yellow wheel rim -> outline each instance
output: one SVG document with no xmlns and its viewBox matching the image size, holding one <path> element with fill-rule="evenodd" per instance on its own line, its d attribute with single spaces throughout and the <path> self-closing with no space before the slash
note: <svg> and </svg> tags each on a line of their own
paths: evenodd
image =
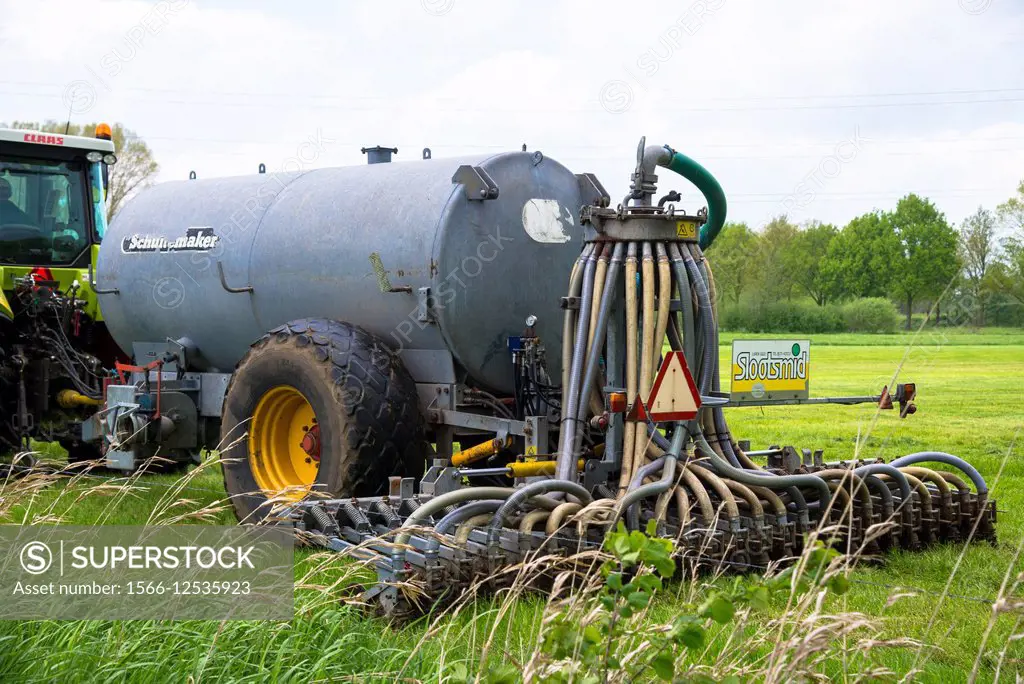
<svg viewBox="0 0 1024 684">
<path fill-rule="evenodd" d="M 291 386 L 281 385 L 270 390 L 261 397 L 253 413 L 250 425 L 248 444 L 249 462 L 256 483 L 267 496 L 296 500 L 303 498 L 317 479 L 320 457 L 319 427 L 313 408 L 303 394 Z"/>
</svg>

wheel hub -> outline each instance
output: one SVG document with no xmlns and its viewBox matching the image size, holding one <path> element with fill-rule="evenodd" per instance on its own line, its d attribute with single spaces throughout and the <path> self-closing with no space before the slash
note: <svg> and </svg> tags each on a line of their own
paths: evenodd
<svg viewBox="0 0 1024 684">
<path fill-rule="evenodd" d="M 249 461 L 255 481 L 267 496 L 295 500 L 303 499 L 317 479 L 320 459 L 320 431 L 314 411 L 306 397 L 294 387 L 281 385 L 266 392 L 257 404 L 251 419 L 249 437 Z"/>
</svg>

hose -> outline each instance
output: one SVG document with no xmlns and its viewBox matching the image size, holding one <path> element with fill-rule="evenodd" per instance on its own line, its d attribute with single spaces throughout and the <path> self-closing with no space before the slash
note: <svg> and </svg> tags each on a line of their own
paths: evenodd
<svg viewBox="0 0 1024 684">
<path fill-rule="evenodd" d="M 597 393 L 596 384 L 600 363 L 601 352 L 608 329 L 613 302 L 616 296 L 615 289 L 624 246 L 620 243 L 615 246 L 614 254 L 607 270 L 607 280 L 598 311 L 597 329 L 587 358 L 578 408 L 576 416 L 576 426 L 582 425 L 586 417 L 586 405 L 582 399 Z M 568 473 L 555 470 L 560 479 L 574 479 L 576 475 L 577 458 L 570 458 Z M 582 431 L 577 430 L 573 444 L 573 454 L 578 454 L 582 437 Z M 595 415 L 600 415 L 603 411 L 603 403 L 597 398 Z"/>
<path fill-rule="evenodd" d="M 488 528 L 487 543 L 490 548 L 496 546 L 506 519 L 510 513 L 527 500 L 537 496 L 551 492 L 564 492 L 577 498 L 585 505 L 593 500 L 589 492 L 582 486 L 573 482 L 561 480 L 544 480 L 534 482 L 514 491 L 514 493 L 507 497 L 501 506 L 494 515 Z"/>
<path fill-rule="evenodd" d="M 770 490 L 762 486 L 756 485 L 750 485 L 749 488 L 754 494 L 768 502 L 771 506 L 777 523 L 784 526 L 788 523 L 788 511 L 786 505 L 779 496 Z"/>
<path fill-rule="evenodd" d="M 494 487 L 483 486 L 455 490 L 432 498 L 418 507 L 406 520 L 404 524 L 399 528 L 395 538 L 395 546 L 394 559 L 404 559 L 405 552 L 403 547 L 407 544 L 412 534 L 413 528 L 431 518 L 433 514 L 450 506 L 465 502 L 492 499 L 505 499 L 523 490 L 505 487 Z M 538 497 L 532 502 L 536 505 L 553 510 L 559 503 L 544 497 Z"/>
<path fill-rule="evenodd" d="M 693 297 L 682 256 L 677 243 L 670 243 L 668 248 L 670 260 L 683 309 L 683 351 L 689 368 L 695 368 L 695 341 L 692 333 L 695 329 L 694 322 Z"/>
<path fill-rule="evenodd" d="M 897 468 L 890 464 L 875 463 L 862 466 L 855 468 L 853 472 L 859 476 L 884 474 L 889 476 L 896 481 L 900 489 L 903 502 L 909 501 L 912 495 L 912 487 L 904 474 Z"/>
<path fill-rule="evenodd" d="M 883 513 L 882 520 L 886 521 L 893 517 L 895 511 L 894 509 L 892 492 L 882 480 L 876 476 L 868 474 L 861 476 L 864 482 L 869 488 L 877 491 L 883 507 Z"/>
<path fill-rule="evenodd" d="M 676 423 L 670 448 L 665 454 L 665 458 L 662 477 L 659 481 L 638 487 L 627 492 L 617 504 L 611 517 L 613 524 L 629 506 L 645 498 L 657 495 L 669 489 L 673 484 L 678 457 L 683 448 L 687 433 L 683 423 Z"/>
<path fill-rule="evenodd" d="M 602 324 L 598 319 L 606 289 L 611 289 L 615 285 L 606 281 L 609 265 L 609 260 L 612 253 L 612 246 L 606 243 L 602 248 L 595 272 L 595 281 L 591 304 L 590 322 L 586 355 L 588 368 L 592 358 L 600 358 L 600 351 L 607 328 L 607 320 Z M 591 412 L 595 415 L 599 415 L 604 411 L 600 393 L 593 390 L 589 391 L 585 389 L 581 394 L 581 409 L 588 401 Z M 599 341 L 595 343 L 595 335 L 599 335 Z M 618 243 L 615 247 L 617 251 L 622 243 Z"/>
<path fill-rule="evenodd" d="M 436 535 L 429 538 L 424 548 L 424 555 L 436 555 L 441 543 L 441 535 L 447 534 L 450 528 L 454 528 L 463 522 L 476 516 L 493 513 L 500 507 L 502 501 L 497 499 L 490 499 L 471 502 L 458 508 L 442 517 L 434 526 L 434 531 Z"/>
<path fill-rule="evenodd" d="M 713 242 L 719 233 L 725 222 L 727 211 L 727 201 L 723 190 L 721 186 L 711 173 L 696 161 L 666 145 L 665 149 L 672 155 L 667 163 L 659 159 L 659 164 L 679 174 L 691 182 L 704 196 L 708 204 L 708 211 L 707 220 L 700 230 L 699 242 L 701 249 L 707 249 Z"/>
<path fill-rule="evenodd" d="M 626 373 L 627 401 L 633 402 L 638 394 L 637 369 L 638 352 L 637 348 L 638 322 L 638 312 L 636 286 L 637 274 L 637 243 L 630 242 L 627 249 L 627 256 L 625 264 L 626 358 L 625 356 Z M 632 478 L 634 446 L 637 428 L 636 421 L 626 421 L 624 429 L 624 443 L 619 482 L 619 493 L 623 494 Z"/>
<path fill-rule="evenodd" d="M 591 307 L 590 316 L 590 321 L 587 336 L 587 352 L 593 345 L 594 336 L 597 328 L 597 318 L 601 295 L 604 289 L 606 275 L 612 247 L 609 243 L 604 243 L 600 248 L 600 252 L 596 264 L 594 282 L 593 296 L 589 306 Z M 586 303 L 581 302 L 581 306 Z"/>
<path fill-rule="evenodd" d="M 703 279 L 689 250 L 683 249 L 681 252 L 686 270 L 689 276 L 691 284 L 696 292 L 702 327 L 704 332 L 704 347 L 700 365 L 699 380 L 699 391 L 702 396 L 709 394 L 713 364 L 718 353 L 713 326 L 713 313 L 708 292 Z"/>
<path fill-rule="evenodd" d="M 545 532 L 549 538 L 554 535 L 561 527 L 565 518 L 581 510 L 583 506 L 577 503 L 568 502 L 562 504 L 552 511 L 547 520 L 545 527 Z"/>
<path fill-rule="evenodd" d="M 575 310 L 571 307 L 567 307 L 563 316 L 562 373 L 562 380 L 561 387 L 564 394 L 568 392 L 569 386 L 573 346 L 570 342 L 575 328 Z M 594 248 L 593 244 L 587 243 L 574 265 L 570 277 L 569 290 L 568 294 L 570 298 L 579 296 L 581 291 L 584 265 L 588 256 Z M 567 406 L 564 400 L 561 407 L 561 421 L 565 422 Z"/>
<path fill-rule="evenodd" d="M 706 456 L 710 458 L 715 471 L 720 475 L 728 477 L 748 485 L 761 485 L 773 490 L 785 489 L 791 486 L 813 488 L 818 493 L 820 502 L 828 502 L 831 498 L 831 492 L 824 480 L 813 475 L 774 475 L 766 477 L 736 468 L 718 456 L 708 444 L 702 433 L 697 433 L 696 438 L 697 448 Z"/>
<path fill-rule="evenodd" d="M 666 459 L 662 456 L 636 470 L 628 488 L 627 493 L 635 490 L 648 478 L 663 469 Z M 627 524 L 630 529 L 637 529 L 639 526 L 639 515 L 638 506 L 633 505 L 626 509 L 627 520 Z"/>
<path fill-rule="evenodd" d="M 715 517 L 715 510 L 707 491 L 697 476 L 692 472 L 693 466 L 688 463 L 682 470 L 682 479 L 686 486 L 696 497 L 702 520 L 705 525 L 709 527 L 713 524 Z"/>
<path fill-rule="evenodd" d="M 469 535 L 473 529 L 488 522 L 491 516 L 491 513 L 483 513 L 469 518 L 463 521 L 457 530 L 454 541 L 456 546 L 462 546 L 467 543 Z"/>
<path fill-rule="evenodd" d="M 737 527 L 739 523 L 739 509 L 734 497 L 723 479 L 719 477 L 713 472 L 709 468 L 703 467 L 696 462 L 687 465 L 688 467 L 695 476 L 710 487 L 722 501 L 725 509 L 727 518 L 733 527 Z"/>
<path fill-rule="evenodd" d="M 924 481 L 930 481 L 938 488 L 941 511 L 948 521 L 952 521 L 952 496 L 949 483 L 936 472 L 926 468 L 915 466 L 903 466 L 900 471 L 914 476 Z"/>
<path fill-rule="evenodd" d="M 956 456 L 942 452 L 927 451 L 907 455 L 893 461 L 889 464 L 898 468 L 923 462 L 937 462 L 952 466 L 964 472 L 973 483 L 979 496 L 988 494 L 987 485 L 979 472 L 970 464 Z"/>
<path fill-rule="evenodd" d="M 863 512 L 862 516 L 869 524 L 873 514 L 873 506 L 869 490 L 862 478 L 853 471 L 848 469 L 825 469 L 815 473 L 815 475 L 829 482 L 839 481 L 839 485 L 849 482 L 850 491 L 861 503 Z"/>
<path fill-rule="evenodd" d="M 536 510 L 528 513 L 523 517 L 518 528 L 520 533 L 528 534 L 532 533 L 536 524 L 546 519 L 551 515 L 551 511 L 541 510 Z"/>
<path fill-rule="evenodd" d="M 578 423 L 576 417 L 580 400 L 579 390 L 582 378 L 590 311 L 590 302 L 592 298 L 596 265 L 596 250 L 592 249 L 585 263 L 581 298 L 575 336 L 573 340 L 573 353 L 568 388 L 563 388 L 563 404 L 566 404 L 560 434 L 560 445 L 555 475 L 559 479 L 569 479 L 575 467 L 575 457 L 573 450 Z"/>
<path fill-rule="evenodd" d="M 656 369 L 661 356 L 668 325 L 671 305 L 672 287 L 671 267 L 665 245 L 659 241 L 655 246 L 658 265 L 658 283 L 657 314 L 651 358 L 652 368 Z"/>
<path fill-rule="evenodd" d="M 642 342 L 640 360 L 639 389 L 641 401 L 647 401 L 653 385 L 653 351 L 655 331 L 655 269 L 651 242 L 645 242 L 641 245 L 643 249 L 642 270 Z M 642 433 L 638 425 L 635 432 L 634 454 L 632 463 L 633 473 L 644 463 L 648 440 L 640 438 Z"/>
<path fill-rule="evenodd" d="M 764 522 L 764 510 L 760 500 L 752 489 L 734 480 L 728 479 L 722 479 L 732 494 L 740 498 L 745 501 L 751 513 L 751 517 L 762 526 Z"/>
</svg>

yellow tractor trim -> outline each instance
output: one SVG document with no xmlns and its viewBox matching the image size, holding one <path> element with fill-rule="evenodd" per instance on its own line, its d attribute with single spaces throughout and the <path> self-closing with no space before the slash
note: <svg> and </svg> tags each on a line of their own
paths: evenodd
<svg viewBox="0 0 1024 684">
<path fill-rule="evenodd" d="M 5 318 L 9 320 L 13 320 L 13 312 L 2 290 L 0 290 L 0 318 Z"/>
</svg>

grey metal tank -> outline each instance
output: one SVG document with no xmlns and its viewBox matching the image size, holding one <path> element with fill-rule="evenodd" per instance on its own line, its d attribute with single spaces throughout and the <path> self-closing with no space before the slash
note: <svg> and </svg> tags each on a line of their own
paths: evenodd
<svg viewBox="0 0 1024 684">
<path fill-rule="evenodd" d="M 97 262 L 96 287 L 118 292 L 100 295 L 102 314 L 116 342 L 130 354 L 134 343 L 189 337 L 199 350 L 199 370 L 231 371 L 253 341 L 275 325 L 303 317 L 324 317 L 351 322 L 374 332 L 395 348 L 405 350 L 450 350 L 459 379 L 468 379 L 492 390 L 511 392 L 513 388 L 506 338 L 522 333 L 528 314 L 538 316 L 537 333 L 546 343 L 551 376 L 560 374 L 561 320 L 559 301 L 581 246 L 580 207 L 600 200 L 599 185 L 537 152 L 511 152 L 480 158 L 387 163 L 253 176 L 162 183 L 141 193 L 119 212 L 104 238 Z"/>
</svg>

